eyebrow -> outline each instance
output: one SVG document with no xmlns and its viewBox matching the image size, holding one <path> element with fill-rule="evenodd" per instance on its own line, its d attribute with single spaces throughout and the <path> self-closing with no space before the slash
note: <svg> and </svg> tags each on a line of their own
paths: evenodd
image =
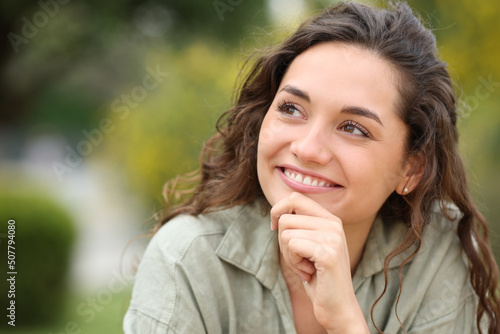
<svg viewBox="0 0 500 334">
<path fill-rule="evenodd" d="M 289 85 L 285 85 L 280 91 L 280 92 L 284 91 L 303 99 L 308 102 L 310 102 L 310 98 L 307 92 L 304 91 L 296 87 Z"/>
<path fill-rule="evenodd" d="M 372 119 L 379 123 L 380 125 L 384 126 L 382 122 L 376 113 L 368 109 L 363 107 L 353 106 L 344 106 L 341 111 L 341 113 L 356 115 L 357 115 Z"/>
<path fill-rule="evenodd" d="M 341 109 L 341 113 L 361 116 L 372 119 L 384 126 L 378 115 L 374 112 L 366 108 L 357 106 L 345 106 Z M 296 87 L 289 85 L 285 85 L 280 91 L 280 92 L 284 91 L 300 98 L 301 98 L 310 103 L 311 101 L 310 97 L 308 93 Z"/>
</svg>

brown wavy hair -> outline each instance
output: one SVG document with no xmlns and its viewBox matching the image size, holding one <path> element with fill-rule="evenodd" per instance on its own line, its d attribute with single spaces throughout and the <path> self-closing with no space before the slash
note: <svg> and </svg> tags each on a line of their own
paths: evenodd
<svg viewBox="0 0 500 334">
<path fill-rule="evenodd" d="M 398 84 L 399 98 L 396 111 L 409 129 L 405 145 L 407 157 L 418 153 L 422 157 L 424 170 L 422 180 L 408 196 L 401 196 L 395 192 L 389 197 L 381 209 L 381 215 L 399 218 L 408 224 L 408 233 L 400 245 L 387 256 L 384 266 L 385 284 L 387 288 L 389 262 L 396 256 L 413 247 L 414 251 L 399 267 L 400 286 L 402 286 L 402 268 L 420 249 L 423 231 L 430 220 L 434 203 L 454 203 L 462 214 L 456 222 L 458 236 L 468 261 L 471 283 L 478 297 L 477 324 L 479 332 L 481 319 L 487 318 L 488 333 L 500 333 L 500 304 L 498 292 L 498 267 L 491 252 L 487 222 L 476 207 L 469 194 L 465 169 L 457 147 L 457 101 L 450 76 L 443 61 L 438 58 L 435 37 L 412 12 L 406 3 L 391 4 L 388 9 L 373 8 L 360 4 L 345 2 L 336 5 L 302 24 L 294 34 L 279 45 L 245 64 L 248 69 L 238 90 L 234 106 L 223 114 L 217 124 L 217 133 L 203 146 L 199 172 L 174 179 L 165 185 L 166 210 L 157 228 L 180 213 L 195 215 L 232 206 L 249 203 L 264 197 L 257 177 L 256 164 L 259 133 L 263 119 L 273 100 L 285 72 L 295 57 L 313 45 L 326 42 L 339 42 L 367 49 L 384 59 L 395 68 L 399 76 Z M 174 205 L 170 202 L 174 196 L 181 204 Z M 371 309 L 373 319 L 373 308 L 385 293 L 385 289 Z M 448 212 L 442 208 L 443 214 Z"/>
</svg>

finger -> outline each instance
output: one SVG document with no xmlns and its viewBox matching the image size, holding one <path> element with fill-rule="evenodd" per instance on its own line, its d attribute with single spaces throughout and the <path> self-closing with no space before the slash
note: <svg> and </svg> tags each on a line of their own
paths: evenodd
<svg viewBox="0 0 500 334">
<path fill-rule="evenodd" d="M 287 264 L 290 267 L 296 267 L 303 259 L 307 259 L 314 264 L 315 270 L 318 270 L 318 265 L 322 268 L 331 268 L 331 266 L 337 262 L 335 257 L 339 256 L 340 252 L 336 251 L 327 245 L 304 239 L 292 239 L 283 250 L 283 255 Z"/>
<path fill-rule="evenodd" d="M 284 257 L 285 261 L 289 267 L 302 267 L 306 266 L 303 262 L 304 259 L 311 259 L 315 251 L 321 245 L 313 241 L 305 239 L 296 238 L 291 240 L 287 243 L 286 247 L 284 247 L 282 252 Z M 309 270 L 303 270 L 311 273 L 315 271 L 310 267 L 308 267 Z"/>
<path fill-rule="evenodd" d="M 308 282 L 311 280 L 312 276 L 312 275 L 306 272 L 299 270 L 298 270 L 295 268 L 291 268 L 292 272 L 298 276 L 303 282 Z"/>
<path fill-rule="evenodd" d="M 280 216 L 277 223 L 280 233 L 285 230 L 295 230 L 295 229 L 307 231 L 316 231 L 320 230 L 325 233 L 333 232 L 332 233 L 344 234 L 343 226 L 340 220 L 334 217 L 328 218 L 309 216 L 295 214 L 284 214 Z"/>
<path fill-rule="evenodd" d="M 315 243 L 319 248 L 320 245 L 322 250 L 327 248 L 330 249 L 337 249 L 341 252 L 346 249 L 346 243 L 344 235 L 342 235 L 335 233 L 326 233 L 322 231 L 296 230 L 285 230 L 279 234 L 279 247 L 282 252 L 287 249 L 291 247 L 290 244 L 299 240 L 306 240 Z M 314 261 L 318 261 L 318 258 L 314 258 L 314 259 L 309 256 L 308 258 Z M 295 263 L 300 261 L 296 259 Z M 319 254 L 312 254 L 317 256 Z"/>
<path fill-rule="evenodd" d="M 313 275 L 316 270 L 313 265 L 309 260 L 305 259 L 303 259 L 303 264 L 308 266 L 308 267 L 312 267 L 312 270 L 310 268 L 306 268 L 306 270 L 299 269 L 301 268 L 299 267 L 290 267 L 290 268 L 294 274 L 295 273 L 303 282 L 307 282 L 310 281 L 313 276 Z M 311 274 L 310 271 L 311 271 L 313 272 Z"/>
<path fill-rule="evenodd" d="M 286 247 L 282 248 L 283 257 L 287 266 L 294 269 L 294 271 L 300 271 L 304 272 L 308 274 L 313 274 L 316 270 L 313 262 L 306 258 L 297 254 L 293 247 L 288 246 L 290 245 L 289 243 Z M 292 241 L 292 244 L 296 242 L 300 242 L 299 238 Z"/>
<path fill-rule="evenodd" d="M 314 273 L 315 273 L 316 269 L 313 263 L 309 260 L 305 258 L 298 256 L 289 248 L 285 248 L 283 253 L 283 257 L 286 265 L 298 276 L 304 281 L 309 281 Z"/>
<path fill-rule="evenodd" d="M 271 210 L 271 229 L 276 230 L 278 227 L 278 221 L 281 215 L 286 214 L 298 214 L 302 215 L 328 218 L 333 217 L 338 218 L 332 214 L 322 206 L 313 200 L 297 192 L 293 192 L 291 195 L 283 199 L 275 204 Z"/>
<path fill-rule="evenodd" d="M 308 275 L 312 275 L 316 272 L 316 268 L 313 262 L 308 259 L 304 258 L 302 258 L 302 260 L 294 266 L 297 268 L 297 269 L 307 274 Z"/>
</svg>

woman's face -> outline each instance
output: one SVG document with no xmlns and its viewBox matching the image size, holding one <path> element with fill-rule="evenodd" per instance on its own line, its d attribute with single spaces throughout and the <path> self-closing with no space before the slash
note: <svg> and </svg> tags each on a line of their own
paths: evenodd
<svg viewBox="0 0 500 334">
<path fill-rule="evenodd" d="M 394 111 L 398 95 L 396 87 L 396 74 L 387 62 L 369 51 L 358 47 L 339 43 L 322 43 L 306 50 L 292 62 L 282 81 L 274 100 L 263 121 L 259 137 L 257 170 L 261 187 L 269 203 L 273 205 L 293 192 L 300 192 L 321 204 L 346 224 L 365 223 L 371 224 L 382 205 L 391 193 L 404 182 L 407 169 L 403 161 L 406 126 Z"/>
</svg>

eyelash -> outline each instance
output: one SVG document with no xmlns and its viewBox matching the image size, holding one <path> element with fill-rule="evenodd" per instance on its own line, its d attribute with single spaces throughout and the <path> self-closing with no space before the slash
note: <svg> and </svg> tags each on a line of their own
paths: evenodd
<svg viewBox="0 0 500 334">
<path fill-rule="evenodd" d="M 371 138 L 371 134 L 370 133 L 366 128 L 356 121 L 349 120 L 344 122 L 338 127 L 341 128 L 342 128 L 346 126 L 352 126 L 359 130 L 365 137 L 370 138 Z"/>
<path fill-rule="evenodd" d="M 363 126 L 359 123 L 355 121 L 349 120 L 342 122 L 342 124 L 338 128 L 342 128 L 346 126 L 352 126 L 359 130 L 363 135 L 363 136 L 368 138 L 372 138 L 370 132 Z M 281 100 L 283 101 L 279 102 L 277 108 L 279 112 L 285 113 L 289 115 L 286 111 L 287 108 L 292 108 L 296 110 L 300 113 L 301 113 L 298 109 L 295 104 L 286 100 Z"/>
<path fill-rule="evenodd" d="M 298 109 L 295 104 L 286 100 L 281 100 L 283 101 L 279 102 L 277 107 L 278 111 L 282 112 L 283 113 L 287 113 L 285 114 L 289 115 L 286 111 L 287 108 L 292 108 L 296 110 L 300 113 L 301 113 Z"/>
</svg>

